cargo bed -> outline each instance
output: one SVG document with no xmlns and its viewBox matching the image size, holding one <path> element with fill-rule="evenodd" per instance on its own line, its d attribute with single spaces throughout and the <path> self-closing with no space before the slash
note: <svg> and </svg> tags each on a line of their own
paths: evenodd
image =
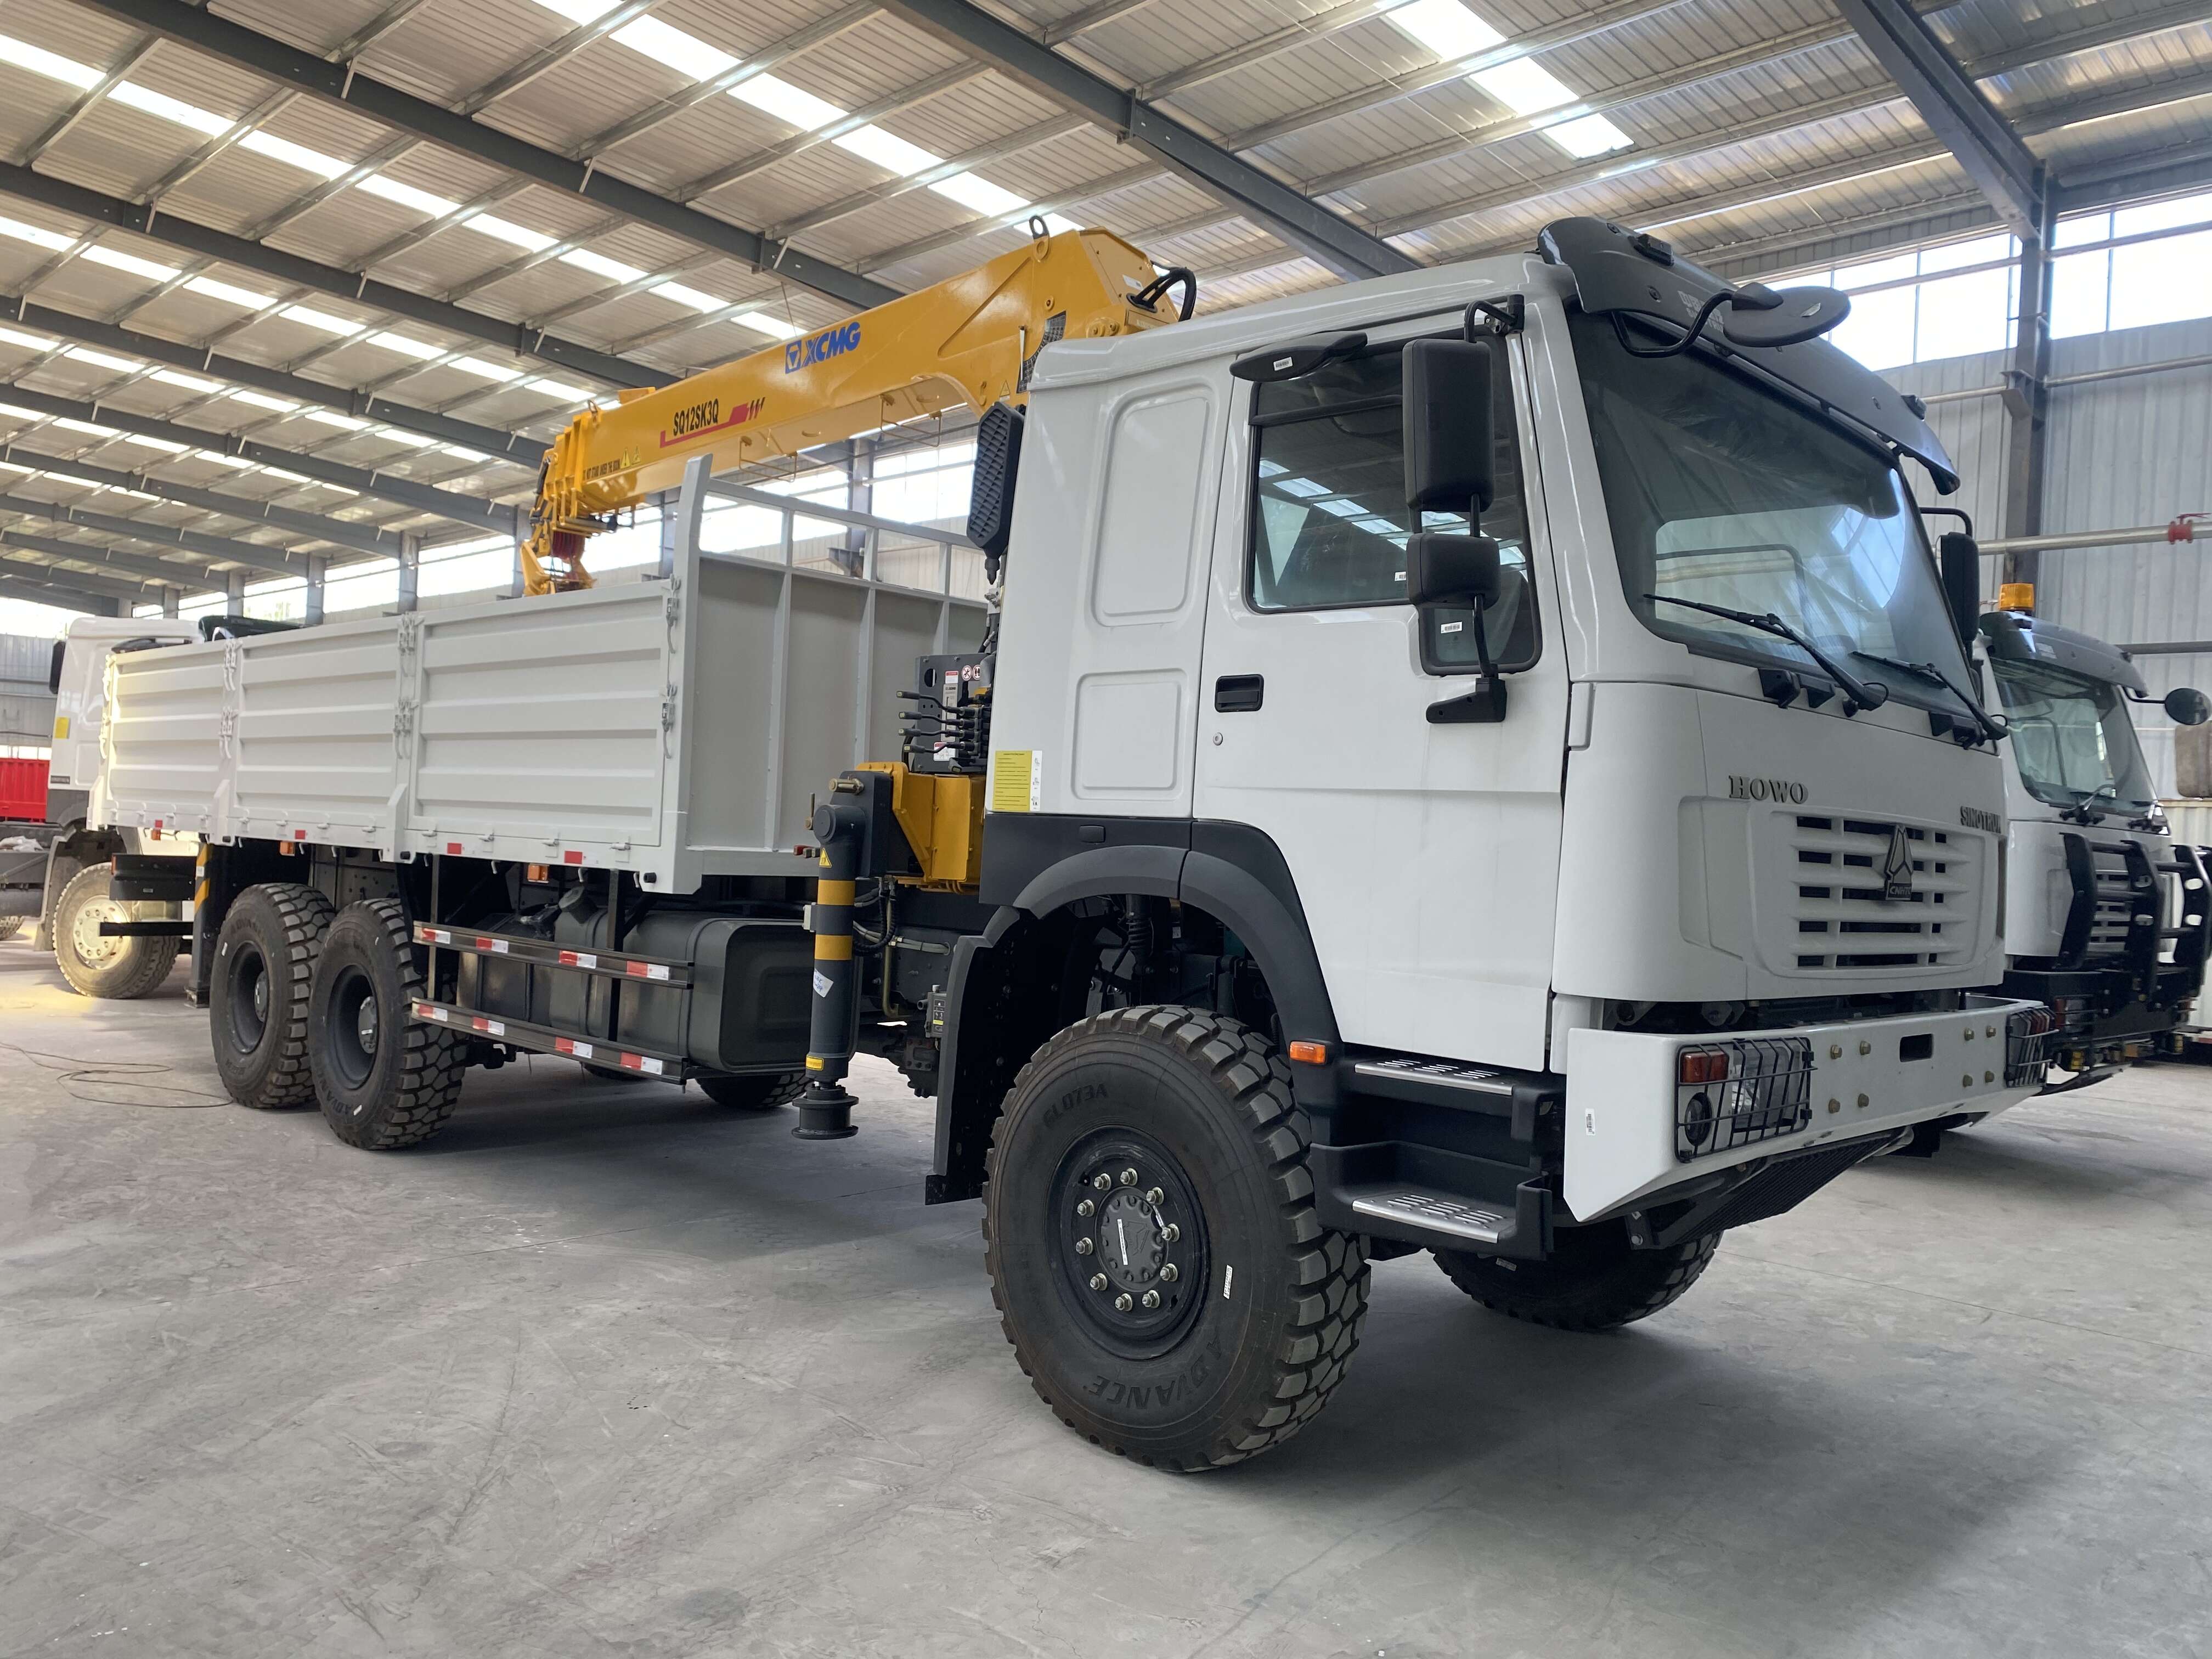
<svg viewBox="0 0 2212 1659">
<path fill-rule="evenodd" d="M 814 865 L 806 830 L 813 797 L 845 767 L 898 750 L 897 699 L 918 656 L 975 648 L 985 620 L 981 602 L 796 563 L 787 533 L 781 559 L 699 552 L 696 497 L 669 574 L 577 592 L 496 601 L 119 655 L 111 661 L 105 762 L 94 821 L 156 833 L 198 832 L 220 844 L 250 839 L 317 842 L 402 860 L 433 854 L 627 870 L 659 891 L 687 892 L 709 874 L 805 874 Z"/>
</svg>

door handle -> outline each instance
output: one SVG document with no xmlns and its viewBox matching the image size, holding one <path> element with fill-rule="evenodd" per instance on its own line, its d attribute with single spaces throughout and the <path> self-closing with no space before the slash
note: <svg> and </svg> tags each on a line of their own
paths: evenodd
<svg viewBox="0 0 2212 1659">
<path fill-rule="evenodd" d="M 1213 706 L 1218 713 L 1258 711 L 1262 706 L 1264 693 L 1264 678 L 1258 674 L 1221 676 L 1215 683 Z"/>
</svg>

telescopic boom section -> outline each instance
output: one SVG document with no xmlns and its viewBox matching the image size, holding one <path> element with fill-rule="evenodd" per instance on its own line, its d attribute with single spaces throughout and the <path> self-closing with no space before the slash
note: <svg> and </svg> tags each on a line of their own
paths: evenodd
<svg viewBox="0 0 2212 1659">
<path fill-rule="evenodd" d="M 1052 340 L 1129 334 L 1177 319 L 1150 262 L 1141 252 L 1109 233 L 1088 229 L 1038 237 L 1026 247 L 822 330 L 690 376 L 668 387 L 622 392 L 617 406 L 586 410 L 556 440 L 545 462 L 525 557 L 527 591 L 535 594 L 592 585 L 582 559 L 585 538 L 612 527 L 610 516 L 680 482 L 684 465 L 704 453 L 714 471 L 799 451 L 963 404 L 980 412 L 1001 399 L 1022 404 L 1036 351 Z M 1181 272 L 1182 312 L 1188 314 L 1188 275 Z"/>
</svg>

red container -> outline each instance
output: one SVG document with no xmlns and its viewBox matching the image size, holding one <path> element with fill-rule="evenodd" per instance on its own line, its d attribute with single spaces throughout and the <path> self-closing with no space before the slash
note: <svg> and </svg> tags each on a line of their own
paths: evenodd
<svg viewBox="0 0 2212 1659">
<path fill-rule="evenodd" d="M 46 813 L 50 763 L 44 759 L 0 758 L 0 821 L 44 823 Z"/>
</svg>

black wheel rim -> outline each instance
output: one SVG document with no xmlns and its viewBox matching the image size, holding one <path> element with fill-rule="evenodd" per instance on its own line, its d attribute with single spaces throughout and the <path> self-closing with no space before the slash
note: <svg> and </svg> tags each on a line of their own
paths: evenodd
<svg viewBox="0 0 2212 1659">
<path fill-rule="evenodd" d="M 227 971 L 227 999 L 232 1041 L 238 1053 L 249 1055 L 258 1048 L 267 1034 L 271 993 L 270 981 L 265 959 L 256 945 L 246 942 L 233 951 Z"/>
<path fill-rule="evenodd" d="M 1209 1283 L 1210 1250 L 1205 1217 L 1194 1187 L 1179 1162 L 1152 1137 L 1127 1128 L 1095 1131 L 1068 1150 L 1055 1171 L 1048 1200 L 1054 1250 L 1063 1293 L 1094 1335 L 1119 1355 L 1137 1358 L 1153 1357 L 1176 1346 L 1194 1322 Z"/>
<path fill-rule="evenodd" d="M 374 1068 L 382 1030 L 373 984 L 362 969 L 349 966 L 342 969 L 333 982 L 325 1028 L 328 1053 L 338 1073 L 349 1086 L 357 1088 L 366 1085 Z"/>
</svg>

